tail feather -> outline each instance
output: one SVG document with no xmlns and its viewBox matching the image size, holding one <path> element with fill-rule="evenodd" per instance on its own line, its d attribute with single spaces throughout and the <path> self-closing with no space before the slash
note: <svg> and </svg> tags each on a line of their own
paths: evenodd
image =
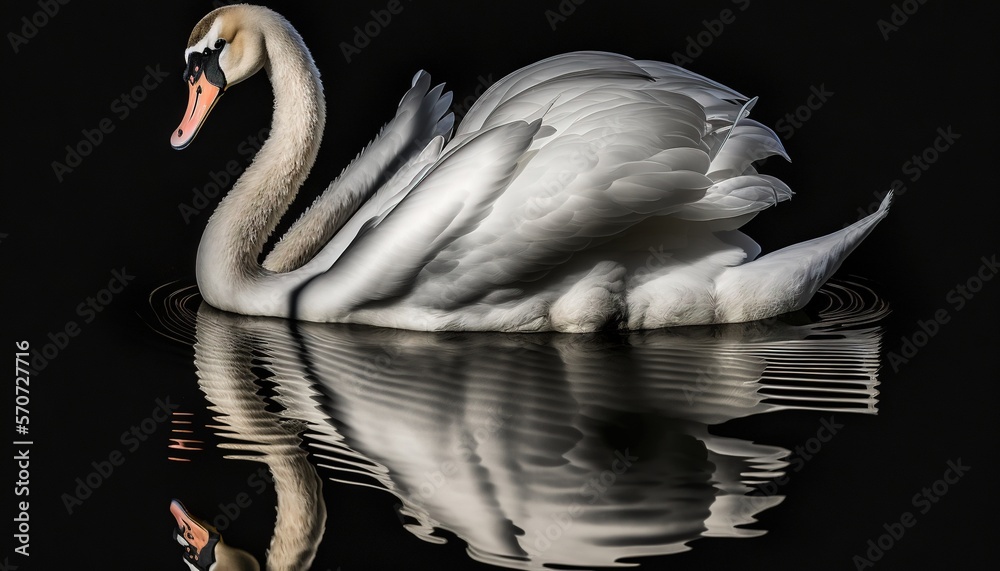
<svg viewBox="0 0 1000 571">
<path fill-rule="evenodd" d="M 844 260 L 868 235 L 880 221 L 886 217 L 894 194 L 890 190 L 876 212 L 843 229 L 825 236 L 796 244 L 763 256 L 749 263 L 728 268 L 716 279 L 717 322 L 739 322 L 756 320 L 800 309 L 805 306 L 819 288 L 837 271 Z"/>
</svg>

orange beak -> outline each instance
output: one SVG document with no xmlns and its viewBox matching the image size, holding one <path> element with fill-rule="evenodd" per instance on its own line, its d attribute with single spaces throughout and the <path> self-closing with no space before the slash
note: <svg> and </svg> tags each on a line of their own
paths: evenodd
<svg viewBox="0 0 1000 571">
<path fill-rule="evenodd" d="M 224 89 L 209 82 L 205 73 L 201 73 L 197 79 L 188 81 L 189 87 L 189 98 L 187 108 L 181 122 L 171 136 L 170 143 L 177 150 L 183 149 L 189 145 L 197 134 L 205 120 L 224 92 Z"/>
<path fill-rule="evenodd" d="M 189 87 L 189 98 L 187 108 L 179 126 L 171 136 L 171 145 L 179 150 L 188 146 L 197 134 L 208 115 L 226 89 L 227 82 L 219 60 L 226 41 L 219 39 L 215 49 L 206 48 L 203 52 L 193 52 L 188 55 L 184 78 Z"/>
</svg>

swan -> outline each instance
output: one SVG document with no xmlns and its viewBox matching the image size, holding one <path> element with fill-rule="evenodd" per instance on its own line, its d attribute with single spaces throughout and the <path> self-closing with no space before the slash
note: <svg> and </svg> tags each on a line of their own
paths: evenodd
<svg viewBox="0 0 1000 571">
<path fill-rule="evenodd" d="M 279 14 L 260 6 L 232 5 L 209 12 L 193 29 L 184 55 L 189 96 L 186 112 L 170 140 L 175 149 L 188 147 L 225 91 L 263 69 L 274 88 L 274 111 L 269 138 L 211 216 L 198 247 L 196 277 L 203 299 L 217 308 L 241 314 L 326 322 L 347 322 L 416 330 L 587 331 L 753 321 L 800 309 L 889 211 L 890 193 L 873 214 L 837 232 L 760 256 L 761 248 L 738 229 L 764 209 L 790 198 L 793 192 L 777 178 L 757 173 L 752 162 L 775 154 L 789 159 L 773 130 L 747 117 L 755 101 L 721 84 L 674 65 L 601 52 L 578 52 L 554 56 L 512 73 L 489 88 L 456 127 L 449 93 L 420 70 L 400 102 L 396 114 L 261 259 L 266 243 L 314 165 L 325 126 L 326 108 L 319 72 L 300 34 Z"/>
</svg>

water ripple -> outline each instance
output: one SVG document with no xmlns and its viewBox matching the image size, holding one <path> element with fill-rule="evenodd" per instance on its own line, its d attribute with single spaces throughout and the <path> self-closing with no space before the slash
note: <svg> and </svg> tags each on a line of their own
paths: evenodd
<svg viewBox="0 0 1000 571">
<path fill-rule="evenodd" d="M 169 284 L 151 294 L 152 327 L 163 336 L 193 346 L 199 386 L 207 398 L 227 456 L 267 463 L 278 492 L 278 518 L 268 563 L 277 567 L 309 565 L 322 538 L 326 515 L 321 492 L 322 480 L 379 488 L 393 494 L 404 527 L 427 542 L 443 542 L 436 530 L 447 529 L 466 541 L 471 558 L 507 568 L 538 569 L 548 566 L 631 566 L 633 558 L 685 551 L 699 537 L 747 537 L 765 533 L 753 526 L 757 515 L 783 501 L 781 495 L 761 496 L 759 487 L 781 476 L 788 466 L 786 449 L 712 434 L 708 427 L 736 418 L 787 409 L 832 410 L 871 414 L 877 411 L 879 355 L 886 305 L 867 285 L 834 281 L 822 289 L 806 312 L 750 323 L 621 333 L 577 334 L 428 333 L 336 324 L 301 323 L 228 314 L 201 303 L 195 288 Z M 330 506 L 333 517 L 351 517 Z"/>
</svg>

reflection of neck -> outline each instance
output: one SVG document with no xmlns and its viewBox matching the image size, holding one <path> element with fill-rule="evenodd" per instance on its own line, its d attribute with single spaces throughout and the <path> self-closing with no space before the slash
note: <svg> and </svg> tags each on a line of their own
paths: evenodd
<svg viewBox="0 0 1000 571">
<path fill-rule="evenodd" d="M 251 370 L 254 350 L 261 349 L 252 337 L 252 332 L 235 327 L 220 327 L 212 319 L 200 320 L 196 331 L 195 360 L 201 389 L 212 404 L 212 410 L 223 415 L 218 419 L 226 425 L 225 436 L 242 442 L 226 442 L 219 447 L 248 453 L 226 457 L 263 462 L 269 467 L 274 483 L 277 500 L 277 517 L 268 555 L 267 569 L 307 569 L 314 558 L 325 529 L 326 513 L 320 477 L 300 446 L 299 423 L 283 423 L 278 415 L 266 410 L 266 404 L 257 395 L 256 377 Z M 288 380 L 275 377 L 279 383 Z"/>
<path fill-rule="evenodd" d="M 326 514 L 321 480 L 314 466 L 308 461 L 306 452 L 296 446 L 282 446 L 282 453 L 273 453 L 262 460 L 270 467 L 274 482 L 277 500 L 277 516 L 266 565 L 270 569 L 308 569 L 313 561 L 325 528 Z"/>
<path fill-rule="evenodd" d="M 274 93 L 274 111 L 270 136 L 251 164 L 222 201 L 208 223 L 200 245 L 197 264 L 199 287 L 208 300 L 220 307 L 226 307 L 225 299 L 232 297 L 233 290 L 239 290 L 261 280 L 266 274 L 257 261 L 267 240 L 288 208 L 315 162 L 325 122 L 325 104 L 318 72 L 299 34 L 284 20 L 272 18 L 260 20 L 266 51 L 264 66 L 268 73 Z"/>
</svg>

